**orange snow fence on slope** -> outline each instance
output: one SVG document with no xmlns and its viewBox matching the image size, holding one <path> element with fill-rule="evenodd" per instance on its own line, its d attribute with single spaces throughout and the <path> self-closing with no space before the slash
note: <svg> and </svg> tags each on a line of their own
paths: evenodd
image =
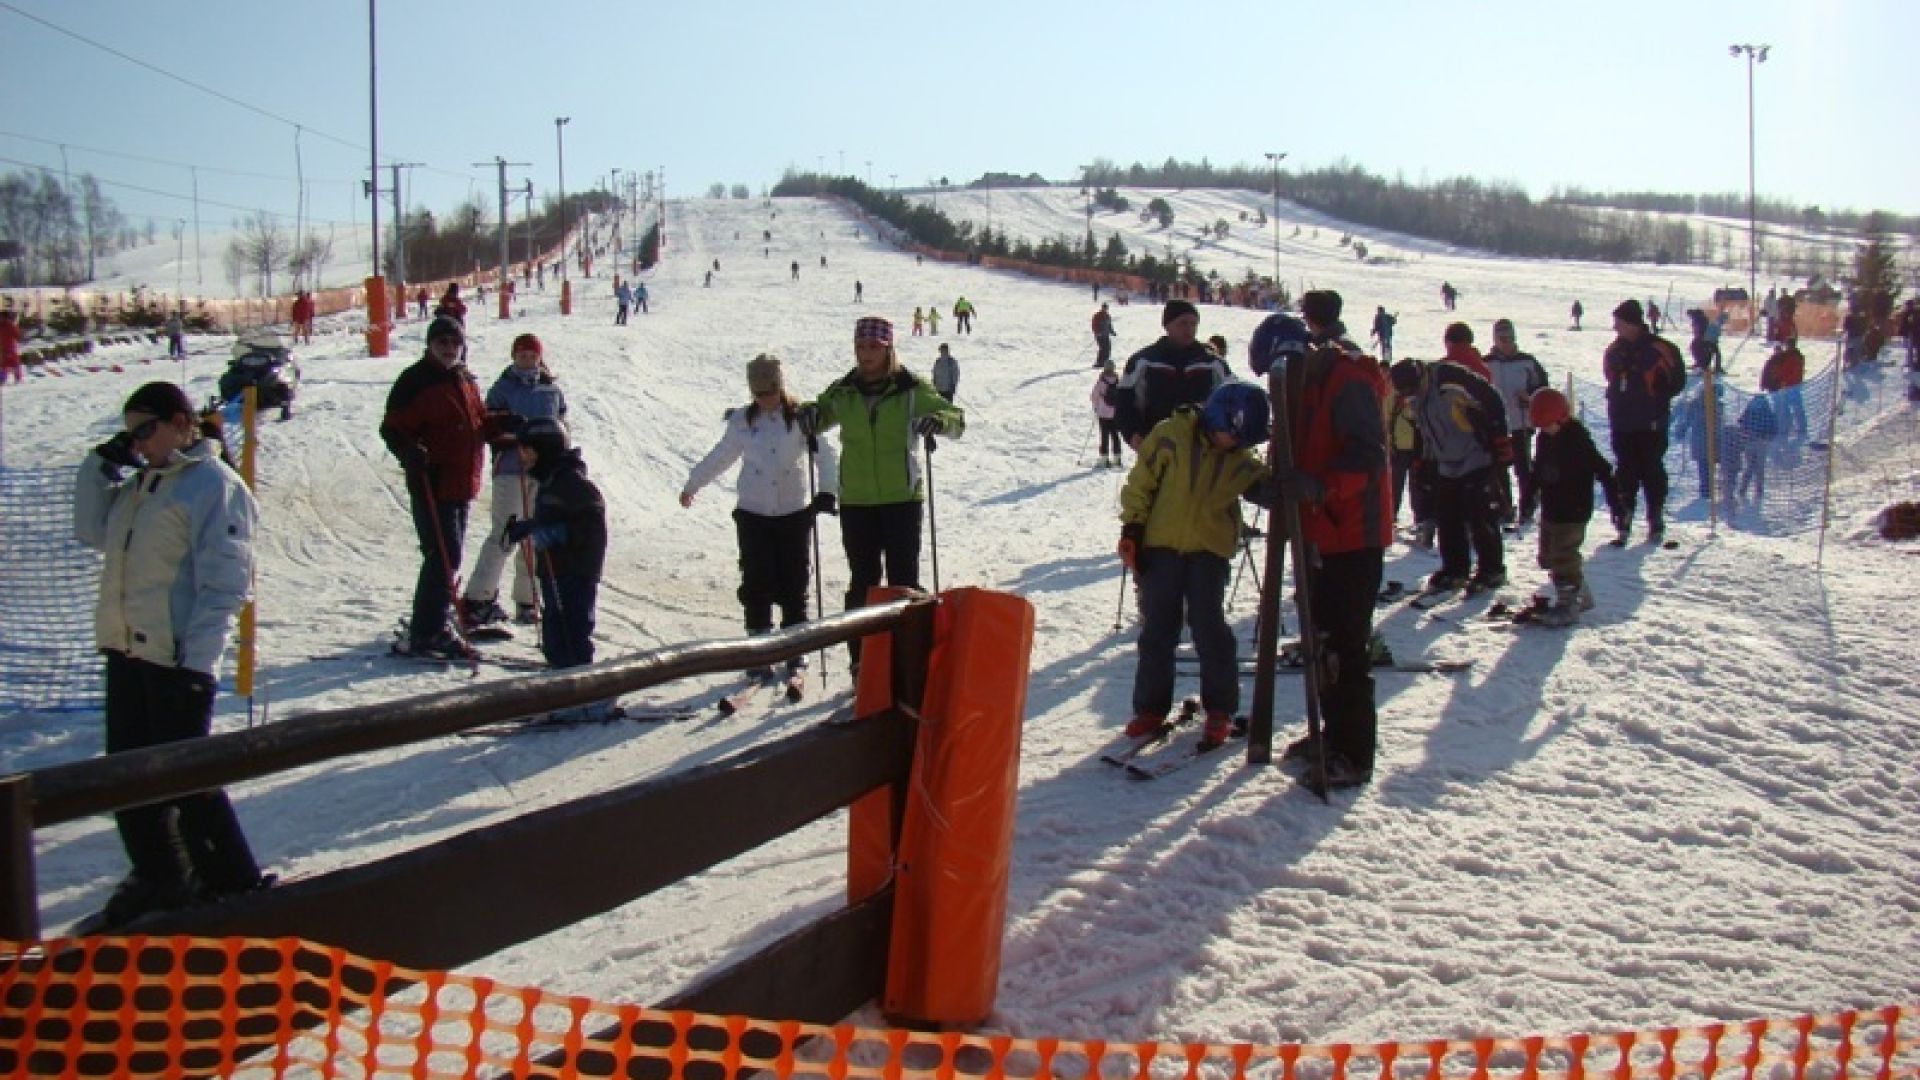
<svg viewBox="0 0 1920 1080">
<path fill-rule="evenodd" d="M 1295 1080 L 1302 1074 L 1339 1080 L 1490 1080 L 1673 1080 L 1678 1077 L 1896 1078 L 1920 1075 L 1914 1006 L 1607 1034 L 1321 1045 L 1135 1043 L 880 1030 L 657 1011 L 499 985 L 483 977 L 406 969 L 301 940 L 154 938 L 55 939 L 26 948 L 0 942 L 0 1075 L 150 1077 L 211 1073 L 234 1076 L 463 1077 L 498 1074 L 555 1077 L 659 1076 L 718 1080 L 743 1070 L 764 1071 L 779 1080 L 951 1080 L 956 1077 L 1198 1078 Z"/>
</svg>

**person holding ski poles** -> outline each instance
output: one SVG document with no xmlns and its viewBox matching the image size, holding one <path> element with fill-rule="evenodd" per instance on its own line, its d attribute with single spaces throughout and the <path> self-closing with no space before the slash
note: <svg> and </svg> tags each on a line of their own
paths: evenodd
<svg viewBox="0 0 1920 1080">
<path fill-rule="evenodd" d="M 513 561 L 512 594 L 515 605 L 514 620 L 524 625 L 536 621 L 535 585 L 525 558 L 516 556 L 500 544 L 506 524 L 511 518 L 531 518 L 536 486 L 513 445 L 505 445 L 493 453 L 489 531 L 465 587 L 460 606 L 462 628 L 469 631 L 504 621 L 508 616 L 499 601 L 499 586 L 505 562 Z M 520 334 L 511 345 L 511 361 L 485 395 L 485 405 L 490 414 L 510 414 L 525 420 L 545 417 L 564 420 L 568 412 L 564 393 L 544 360 L 542 342 L 533 333 Z"/>
<path fill-rule="evenodd" d="M 454 317 L 438 316 L 428 326 L 426 354 L 399 374 L 390 392 L 379 431 L 384 442 L 404 470 L 413 523 L 422 555 L 406 635 L 394 645 L 396 654 L 466 660 L 469 646 L 447 626 L 470 504 L 479 491 L 485 447 L 521 426 L 510 414 L 489 417 L 467 364 L 463 327 Z"/>
<path fill-rule="evenodd" d="M 1305 292 L 1300 301 L 1307 341 L 1300 342 L 1299 321 L 1280 313 L 1268 318 L 1289 321 L 1254 339 L 1267 347 L 1251 356 L 1261 374 L 1281 352 L 1299 354 L 1297 392 L 1290 381 L 1288 421 L 1295 472 L 1278 478 L 1283 497 L 1298 502 L 1302 533 L 1310 555 L 1306 571 L 1311 609 L 1332 673 L 1322 681 L 1319 703 L 1324 725 L 1328 787 L 1341 790 L 1370 783 L 1377 753 L 1378 725 L 1374 678 L 1370 675 L 1372 622 L 1382 577 L 1384 553 L 1393 538 L 1392 485 L 1384 419 L 1388 383 L 1377 362 L 1352 342 L 1340 317 L 1344 301 L 1336 291 Z M 1283 751 L 1282 762 L 1303 765 L 1312 751 L 1309 738 L 1300 738 Z"/>
<path fill-rule="evenodd" d="M 1184 622 L 1200 660 L 1201 703 L 1205 716 L 1201 747 L 1208 751 L 1226 742 L 1240 700 L 1235 636 L 1225 617 L 1225 596 L 1241 537 L 1240 500 L 1270 507 L 1277 493 L 1270 484 L 1272 473 L 1255 451 L 1268 437 L 1269 408 L 1265 392 L 1248 382 L 1227 382 L 1214 389 L 1203 406 L 1181 405 L 1143 439 L 1121 495 L 1119 558 L 1137 580 L 1141 624 L 1127 737 L 1144 738 L 1165 727 L 1174 701 L 1175 657 Z"/>
<path fill-rule="evenodd" d="M 808 618 L 807 594 L 811 569 L 809 542 L 819 514 L 836 514 L 840 464 L 831 439 L 816 439 L 819 493 L 809 498 L 810 472 L 817 464 L 797 417 L 800 407 L 785 385 L 782 364 L 777 354 L 761 353 L 746 365 L 746 380 L 752 399 L 744 406 L 727 410 L 723 434 L 709 452 L 693 467 L 678 499 L 683 509 L 692 507 L 697 493 L 739 462 L 736 509 L 732 512 L 739 551 L 740 583 L 738 594 L 748 635 L 766 634 L 774 628 L 773 609 L 779 607 L 781 629 L 803 624 Z M 805 656 L 788 661 L 789 676 L 805 669 Z M 758 671 L 751 676 L 770 679 L 772 671 Z"/>
<path fill-rule="evenodd" d="M 932 436 L 960 437 L 965 427 L 964 412 L 941 396 L 927 380 L 901 367 L 895 354 L 892 324 L 884 318 L 868 317 L 856 321 L 854 336 L 855 368 L 797 410 L 796 417 L 804 433 L 812 436 L 837 427 L 842 432 L 839 482 L 842 542 L 851 572 L 845 607 L 850 610 L 866 605 L 868 589 L 883 581 L 892 586 L 918 589 L 923 505 L 926 498 L 916 441 L 925 439 L 928 454 L 933 450 Z M 850 656 L 857 670 L 860 642 L 849 642 Z"/>
</svg>

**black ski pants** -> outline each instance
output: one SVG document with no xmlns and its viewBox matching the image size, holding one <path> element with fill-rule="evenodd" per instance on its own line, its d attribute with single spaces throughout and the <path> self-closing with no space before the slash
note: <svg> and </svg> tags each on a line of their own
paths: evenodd
<svg viewBox="0 0 1920 1080">
<path fill-rule="evenodd" d="M 807 601 L 810 568 L 809 547 L 813 515 L 805 510 L 781 516 L 762 515 L 736 509 L 733 513 L 738 543 L 741 578 L 738 596 L 744 610 L 746 629 L 751 635 L 773 629 L 772 609 L 776 604 L 780 608 L 782 629 L 806 622 L 808 616 Z"/>
<path fill-rule="evenodd" d="M 1375 605 L 1383 574 L 1383 549 L 1367 548 L 1319 557 L 1318 565 L 1311 573 L 1309 591 L 1316 628 L 1331 662 L 1333 677 L 1323 683 L 1319 700 L 1324 724 L 1324 736 L 1329 753 L 1343 755 L 1360 770 L 1370 773 L 1374 764 L 1378 739 L 1374 681 L 1370 673 L 1369 649 Z"/>
<path fill-rule="evenodd" d="M 1477 561 L 1477 573 L 1484 577 L 1505 573 L 1503 544 L 1497 520 L 1497 494 L 1493 489 L 1493 470 L 1490 466 L 1459 477 L 1433 476 L 1429 501 L 1434 517 L 1441 556 L 1441 574 L 1454 577 L 1467 577 Z"/>
<path fill-rule="evenodd" d="M 1521 429 L 1511 432 L 1512 462 L 1500 470 L 1502 511 L 1510 520 L 1516 511 L 1519 520 L 1532 519 L 1536 506 L 1536 497 L 1531 476 L 1534 436 L 1533 429 Z M 1518 496 L 1517 504 L 1515 500 L 1516 488 Z"/>
<path fill-rule="evenodd" d="M 923 505 L 919 500 L 877 505 L 841 506 L 840 522 L 843 547 L 848 561 L 850 578 L 845 600 L 846 609 L 851 610 L 866 606 L 868 589 L 883 583 L 896 587 L 919 589 L 919 566 Z M 849 652 L 855 664 L 859 658 L 859 640 L 849 641 Z"/>
<path fill-rule="evenodd" d="M 1235 638 L 1225 616 L 1225 596 L 1231 572 L 1231 562 L 1207 551 L 1185 552 L 1155 547 L 1138 551 L 1136 575 L 1141 626 L 1136 646 L 1137 656 L 1131 707 L 1136 715 L 1167 716 L 1173 707 L 1176 653 L 1183 623 L 1190 633 L 1200 664 L 1201 702 L 1205 712 L 1234 714 L 1240 701 Z"/>
<path fill-rule="evenodd" d="M 431 643 L 446 631 L 454 578 L 462 559 L 462 543 L 467 523 L 468 504 L 435 500 L 422 485 L 431 483 L 431 477 L 420 476 L 409 479 L 412 517 L 423 563 L 417 578 L 409 624 L 409 639 L 416 646 Z"/>
<path fill-rule="evenodd" d="M 543 571 L 539 580 L 543 609 L 540 630 L 542 655 L 551 669 L 562 669 L 586 665 L 592 662 L 595 654 L 593 635 L 596 624 L 598 580 L 573 575 L 553 576 Z"/>
<path fill-rule="evenodd" d="M 1658 531 L 1664 529 L 1664 511 L 1669 485 L 1664 460 L 1669 438 L 1663 427 L 1654 431 L 1627 432 L 1615 431 L 1610 438 L 1616 464 L 1616 489 L 1620 497 L 1623 515 L 1622 530 L 1630 528 L 1634 517 L 1638 495 L 1644 488 L 1649 528 Z"/>
<path fill-rule="evenodd" d="M 212 790 L 115 812 L 116 825 L 136 877 L 155 884 L 186 882 L 190 872 L 204 887 L 221 894 L 253 888 L 261 874 L 229 800 L 221 789 Z M 210 730 L 216 688 L 213 676 L 177 667 L 165 667 L 115 651 L 106 651 L 106 751 L 110 754 L 206 736 Z"/>
</svg>

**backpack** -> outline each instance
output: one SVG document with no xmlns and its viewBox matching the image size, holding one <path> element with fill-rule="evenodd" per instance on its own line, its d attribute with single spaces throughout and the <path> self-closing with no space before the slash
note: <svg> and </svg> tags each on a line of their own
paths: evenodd
<svg viewBox="0 0 1920 1080">
<path fill-rule="evenodd" d="M 1100 398 L 1102 404 L 1112 407 L 1116 405 L 1115 394 L 1118 387 L 1118 380 L 1110 380 L 1101 379 Z"/>
<path fill-rule="evenodd" d="M 1665 397 L 1669 400 L 1679 395 L 1685 388 L 1688 381 L 1687 366 L 1683 360 L 1677 346 L 1663 338 L 1656 336 L 1652 338 L 1655 349 L 1662 357 L 1666 369 L 1664 388 Z"/>
</svg>

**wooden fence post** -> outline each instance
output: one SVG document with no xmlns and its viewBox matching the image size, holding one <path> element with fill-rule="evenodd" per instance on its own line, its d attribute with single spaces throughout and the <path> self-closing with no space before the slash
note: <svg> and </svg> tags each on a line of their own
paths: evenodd
<svg viewBox="0 0 1920 1080">
<path fill-rule="evenodd" d="M 36 940 L 40 934 L 37 904 L 37 890 L 34 866 L 31 779 L 24 773 L 0 778 L 0 939 L 23 941 Z"/>
</svg>

